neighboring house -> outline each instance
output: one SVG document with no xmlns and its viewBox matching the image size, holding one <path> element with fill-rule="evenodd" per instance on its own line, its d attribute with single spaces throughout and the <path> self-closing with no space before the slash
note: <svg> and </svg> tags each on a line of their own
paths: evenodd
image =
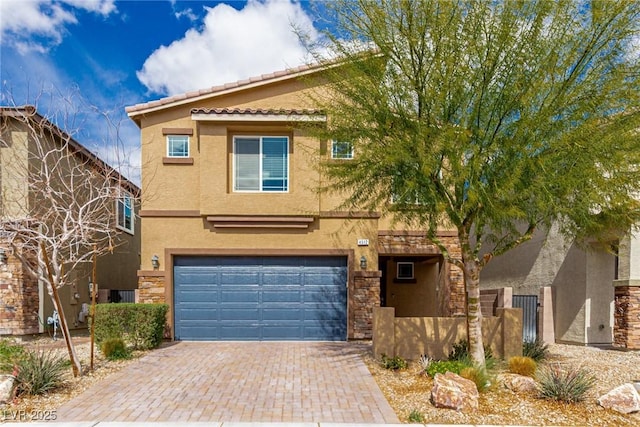
<svg viewBox="0 0 640 427">
<path fill-rule="evenodd" d="M 139 267 L 140 228 L 136 216 L 137 205 L 133 202 L 139 198 L 140 189 L 120 175 L 92 153 L 38 113 L 33 106 L 20 107 L 0 107 L 0 215 L 3 220 L 21 221 L 25 220 L 46 223 L 42 218 L 38 218 L 38 212 L 46 211 L 47 202 L 34 191 L 34 186 L 25 170 L 40 170 L 37 146 L 45 146 L 47 150 L 59 150 L 59 156 L 71 156 L 72 164 L 108 170 L 110 175 L 116 177 L 123 193 L 114 209 L 113 226 L 119 230 L 113 251 L 97 259 L 97 283 L 101 289 L 133 290 L 137 288 L 136 272 Z M 30 274 L 13 253 L 5 235 L 0 234 L 0 335 L 19 335 L 44 332 L 47 320 L 53 313 L 53 304 L 43 284 Z M 73 283 L 60 289 L 59 293 L 70 329 L 86 327 L 86 317 L 81 315 L 82 305 L 89 302 L 89 284 L 91 277 L 91 262 L 73 270 Z M 69 146 L 63 149 L 65 141 Z"/>
<path fill-rule="evenodd" d="M 142 225 L 142 268 L 139 274 L 140 302 L 167 302 L 170 306 L 169 320 L 172 338 L 186 340 L 338 340 L 371 338 L 373 306 L 395 307 L 397 316 L 445 316 L 465 314 L 462 271 L 446 262 L 437 247 L 426 239 L 424 230 L 407 229 L 374 212 L 346 212 L 337 208 L 341 201 L 339 194 L 317 191 L 324 179 L 318 167 L 319 155 L 335 161 L 347 161 L 358 155 L 349 142 L 320 141 L 310 137 L 304 129 L 311 123 L 323 124 L 327 118 L 313 106 L 306 93 L 323 89 L 321 84 L 311 85 L 312 77 L 321 75 L 322 68 L 303 67 L 128 107 L 128 115 L 141 128 L 143 197 L 140 214 Z M 438 233 L 452 254 L 459 253 L 455 231 L 442 229 Z"/>
</svg>

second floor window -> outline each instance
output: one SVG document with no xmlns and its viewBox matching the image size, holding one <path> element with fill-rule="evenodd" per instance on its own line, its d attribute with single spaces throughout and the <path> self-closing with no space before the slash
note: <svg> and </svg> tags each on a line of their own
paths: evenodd
<svg viewBox="0 0 640 427">
<path fill-rule="evenodd" d="M 189 136 L 183 135 L 167 135 L 167 157 L 189 157 Z"/>
<path fill-rule="evenodd" d="M 288 162 L 289 138 L 284 136 L 248 136 L 244 137 L 234 137 L 234 191 L 239 192 L 288 192 L 288 183 L 289 167 Z"/>
<path fill-rule="evenodd" d="M 350 142 L 332 141 L 331 148 L 331 159 L 354 159 L 354 153 L 353 144 Z"/>
<path fill-rule="evenodd" d="M 127 194 L 122 194 L 117 201 L 117 224 L 119 228 L 132 234 L 134 233 L 133 203 L 132 195 Z"/>
</svg>

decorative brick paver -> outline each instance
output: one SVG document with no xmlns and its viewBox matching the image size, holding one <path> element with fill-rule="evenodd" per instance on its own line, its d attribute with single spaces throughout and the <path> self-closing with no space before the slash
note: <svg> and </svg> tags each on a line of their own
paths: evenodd
<svg viewBox="0 0 640 427">
<path fill-rule="evenodd" d="M 360 357 L 363 350 L 363 344 L 353 343 L 250 342 L 180 342 L 154 351 L 60 407 L 57 414 L 59 421 L 123 421 L 292 422 L 385 423 L 399 423 L 398 419 L 389 405 Z"/>
</svg>

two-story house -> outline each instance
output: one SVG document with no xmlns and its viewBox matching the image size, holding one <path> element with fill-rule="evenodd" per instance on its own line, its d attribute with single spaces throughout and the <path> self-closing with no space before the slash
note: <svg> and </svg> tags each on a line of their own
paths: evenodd
<svg viewBox="0 0 640 427">
<path fill-rule="evenodd" d="M 395 307 L 397 316 L 424 316 L 459 315 L 464 313 L 464 285 L 461 271 L 445 262 L 438 248 L 426 239 L 424 230 L 407 229 L 376 212 L 340 211 L 340 193 L 318 191 L 324 184 L 319 159 L 347 162 L 358 154 L 348 142 L 316 140 L 305 130 L 310 125 L 322 126 L 328 118 L 311 104 L 309 91 L 322 91 L 322 67 L 302 67 L 128 107 L 128 116 L 141 128 L 143 197 L 140 214 L 142 225 L 142 268 L 139 273 L 140 302 L 166 302 L 171 306 L 168 320 L 175 340 L 343 340 L 371 337 L 372 308 L 381 305 Z M 455 232 L 444 229 L 438 232 L 453 254 L 458 250 Z"/>
<path fill-rule="evenodd" d="M 53 215 L 42 217 L 51 211 L 51 205 L 43 195 L 36 180 L 60 180 L 60 182 L 47 183 L 47 188 L 57 188 L 61 191 L 76 191 L 75 197 L 82 198 L 88 182 L 69 183 L 68 176 L 78 177 L 87 176 L 80 173 L 69 175 L 54 173 L 42 176 L 43 164 L 48 163 L 52 171 L 55 163 L 63 161 L 72 168 L 91 168 L 106 172 L 116 182 L 120 192 L 119 198 L 112 201 L 117 205 L 108 210 L 110 225 L 116 230 L 113 251 L 98 258 L 96 265 L 96 280 L 100 289 L 133 290 L 137 288 L 137 270 L 139 266 L 140 229 L 136 214 L 140 189 L 40 114 L 31 106 L 17 107 L 0 107 L 0 216 L 2 220 L 19 221 L 28 221 L 36 227 L 52 225 L 48 222 Z M 45 285 L 32 275 L 12 250 L 8 235 L 3 228 L 0 237 L 0 335 L 20 335 L 44 332 L 48 318 L 53 316 L 54 307 Z M 69 272 L 72 277 L 71 283 L 58 290 L 68 325 L 71 329 L 86 327 L 86 304 L 90 303 L 89 283 L 92 277 L 91 259 Z"/>
</svg>

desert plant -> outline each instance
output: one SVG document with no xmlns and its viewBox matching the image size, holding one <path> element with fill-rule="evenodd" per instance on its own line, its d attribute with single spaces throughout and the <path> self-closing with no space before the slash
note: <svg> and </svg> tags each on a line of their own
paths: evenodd
<svg viewBox="0 0 640 427">
<path fill-rule="evenodd" d="M 466 339 L 462 339 L 455 343 L 454 343 L 451 351 L 448 356 L 448 360 L 453 361 L 455 360 L 460 361 L 466 361 L 470 360 L 469 347 L 468 341 Z M 485 360 L 489 361 L 494 359 L 492 351 L 489 346 L 484 346 Z"/>
<path fill-rule="evenodd" d="M 426 372 L 433 361 L 428 355 L 424 354 L 420 356 L 419 363 L 422 371 Z"/>
<path fill-rule="evenodd" d="M 534 341 L 525 341 L 523 344 L 523 356 L 529 357 L 535 361 L 540 362 L 546 359 L 548 355 L 548 345 L 543 342 L 538 336 Z"/>
<path fill-rule="evenodd" d="M 399 356 L 390 357 L 385 354 L 381 354 L 381 365 L 383 368 L 393 370 L 404 369 L 408 366 L 406 360 Z"/>
<path fill-rule="evenodd" d="M 25 351 L 24 355 L 19 360 L 17 364 L 18 370 L 16 378 L 18 394 L 35 395 L 42 394 L 58 387 L 62 384 L 65 371 L 71 366 L 66 357 L 59 356 L 52 352 L 38 351 Z"/>
<path fill-rule="evenodd" d="M 128 350 L 124 341 L 122 338 L 109 338 L 111 339 L 104 340 L 101 344 L 101 350 L 105 357 L 110 360 L 114 360 L 127 359 L 131 357 L 131 352 Z"/>
<path fill-rule="evenodd" d="M 421 424 L 425 423 L 425 419 L 422 413 L 415 409 L 413 409 L 410 413 L 408 417 L 408 421 L 412 423 L 421 423 Z"/>
<path fill-rule="evenodd" d="M 25 352 L 24 348 L 20 345 L 10 340 L 6 339 L 0 339 L 0 374 L 5 372 L 9 373 L 13 371 L 14 366 L 18 364 L 19 360 L 24 356 Z"/>
<path fill-rule="evenodd" d="M 539 383 L 539 394 L 541 398 L 559 401 L 569 403 L 579 402 L 583 400 L 595 383 L 595 379 L 586 369 L 571 367 L 564 368 L 557 364 L 551 364 L 540 368 L 537 373 L 537 379 Z"/>
<path fill-rule="evenodd" d="M 480 392 L 486 391 L 494 382 L 492 373 L 486 367 L 482 366 L 469 366 L 461 369 L 459 375 L 475 383 L 478 390 Z"/>
<path fill-rule="evenodd" d="M 509 372 L 516 374 L 525 376 L 534 377 L 537 368 L 537 364 L 535 360 L 530 357 L 522 356 L 513 356 L 508 361 L 508 366 Z"/>
<path fill-rule="evenodd" d="M 446 361 L 433 361 L 429 366 L 426 372 L 430 377 L 434 377 L 438 373 L 443 374 L 447 372 L 452 372 L 460 375 L 461 370 L 467 367 L 471 366 L 470 362 L 466 362 L 457 360 L 448 360 Z"/>
</svg>

